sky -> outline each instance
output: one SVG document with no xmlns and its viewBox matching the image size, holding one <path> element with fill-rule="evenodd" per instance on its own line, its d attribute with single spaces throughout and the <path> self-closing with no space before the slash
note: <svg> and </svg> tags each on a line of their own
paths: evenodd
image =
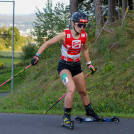
<svg viewBox="0 0 134 134">
<path fill-rule="evenodd" d="M 28 14 L 35 13 L 36 11 L 36 6 L 39 10 L 43 11 L 42 10 L 45 6 L 48 0 L 14 0 L 15 2 L 15 13 L 16 15 L 23 14 Z M 9 15 L 13 13 L 13 3 L 11 2 L 0 2 L 0 14 L 5 14 Z M 52 0 L 54 6 L 57 2 L 62 2 L 66 4 L 70 4 L 69 3 L 70 0 Z M 11 0 L 0 0 L 1 1 L 13 1 Z"/>
</svg>

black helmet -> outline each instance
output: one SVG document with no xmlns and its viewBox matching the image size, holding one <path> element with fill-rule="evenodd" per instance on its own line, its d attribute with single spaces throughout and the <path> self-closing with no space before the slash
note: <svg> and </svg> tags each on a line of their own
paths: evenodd
<svg viewBox="0 0 134 134">
<path fill-rule="evenodd" d="M 72 16 L 72 21 L 77 22 L 88 23 L 88 18 L 86 14 L 82 12 L 75 12 Z"/>
</svg>

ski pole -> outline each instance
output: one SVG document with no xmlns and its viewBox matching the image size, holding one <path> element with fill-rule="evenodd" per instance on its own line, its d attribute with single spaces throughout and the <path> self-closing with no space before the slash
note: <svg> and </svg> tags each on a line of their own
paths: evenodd
<svg viewBox="0 0 134 134">
<path fill-rule="evenodd" d="M 29 68 L 30 66 L 31 68 L 31 64 L 29 65 L 25 68 L 13 76 L 2 84 L 0 86 L 1 87 L 11 80 L 15 77 L 21 73 L 25 70 Z"/>
<path fill-rule="evenodd" d="M 67 95 L 67 93 L 64 95 L 55 103 L 47 110 L 43 113 L 46 114 L 47 114 L 47 112 L 51 109 L 60 101 Z M 92 73 L 93 72 L 89 72 L 85 77 L 85 78 Z M 95 67 L 95 72 L 97 70 Z"/>
<path fill-rule="evenodd" d="M 67 95 L 67 93 L 63 96 L 55 103 L 47 110 L 43 113 L 45 114 L 51 109 L 61 100 Z"/>
</svg>

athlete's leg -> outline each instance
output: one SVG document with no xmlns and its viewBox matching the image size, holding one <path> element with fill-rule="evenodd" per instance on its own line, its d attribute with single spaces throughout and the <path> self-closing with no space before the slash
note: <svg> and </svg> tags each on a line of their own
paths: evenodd
<svg viewBox="0 0 134 134">
<path fill-rule="evenodd" d="M 64 112 L 63 121 L 64 125 L 70 125 L 71 123 L 71 110 L 73 102 L 73 100 L 75 92 L 75 84 L 73 80 L 72 75 L 69 70 L 65 69 L 64 69 L 60 72 L 60 76 L 62 80 L 62 81 L 65 86 L 67 90 L 67 95 L 65 96 L 64 105 Z"/>
<path fill-rule="evenodd" d="M 65 97 L 64 106 L 67 108 L 72 108 L 73 100 L 75 92 L 75 88 L 76 89 L 74 81 L 71 74 L 69 70 L 65 69 L 60 72 L 60 76 L 63 82 L 63 83 L 65 86 L 67 90 L 67 95 Z"/>
<path fill-rule="evenodd" d="M 76 87 L 81 97 L 83 103 L 85 107 L 86 113 L 87 116 L 91 116 L 97 119 L 98 120 L 102 120 L 103 118 L 94 112 L 94 111 L 91 106 L 90 101 L 88 97 L 87 90 L 86 92 L 86 87 L 85 78 L 83 72 L 73 77 Z"/>
<path fill-rule="evenodd" d="M 90 104 L 90 101 L 87 93 L 85 79 L 83 72 L 81 72 L 81 73 L 73 77 L 76 87 L 76 88 L 80 95 L 84 106 L 86 106 Z"/>
</svg>

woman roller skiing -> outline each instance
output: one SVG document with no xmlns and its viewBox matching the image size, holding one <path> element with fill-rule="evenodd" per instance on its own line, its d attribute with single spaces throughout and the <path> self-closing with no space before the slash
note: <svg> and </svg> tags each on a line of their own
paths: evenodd
<svg viewBox="0 0 134 134">
<path fill-rule="evenodd" d="M 77 90 L 81 97 L 81 99 L 85 108 L 86 114 L 87 116 L 91 116 L 98 120 L 102 120 L 102 117 L 95 113 L 91 106 L 91 103 L 87 93 L 85 79 L 83 72 L 81 68 L 81 64 L 80 60 L 82 51 L 85 58 L 87 67 L 94 73 L 95 69 L 91 63 L 91 62 L 87 45 L 87 34 L 84 30 L 85 26 L 86 28 L 86 23 L 88 23 L 88 18 L 85 13 L 81 12 L 75 12 L 72 16 L 72 27 L 74 27 L 70 30 L 64 30 L 64 32 L 58 34 L 58 35 L 51 39 L 45 42 L 39 49 L 36 55 L 32 58 L 31 63 L 32 65 L 36 65 L 39 61 L 39 57 L 44 50 L 49 46 L 53 44 L 55 44 L 61 41 L 62 41 L 61 57 L 59 61 L 57 70 L 60 77 L 67 90 L 67 94 L 65 97 L 64 104 L 64 108 L 63 125 L 67 127 L 70 127 L 71 123 L 71 111 L 73 103 L 74 93 L 75 95 L 75 90 Z"/>
</svg>

